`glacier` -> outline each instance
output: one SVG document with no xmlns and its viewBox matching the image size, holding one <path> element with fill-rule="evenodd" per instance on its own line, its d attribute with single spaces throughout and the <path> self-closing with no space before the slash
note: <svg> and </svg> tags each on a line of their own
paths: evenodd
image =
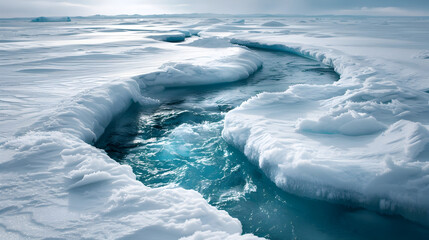
<svg viewBox="0 0 429 240">
<path fill-rule="evenodd" d="M 39 23 L 35 30 L 28 20 L 0 19 L 0 70 L 2 74 L 0 94 L 0 142 L 1 146 L 0 169 L 0 238 L 83 238 L 132 239 L 146 237 L 169 239 L 257 239 L 252 234 L 242 234 L 241 222 L 212 206 L 196 191 L 175 187 L 149 188 L 138 181 L 129 166 L 117 163 L 103 151 L 93 146 L 111 122 L 118 118 L 132 105 L 151 106 L 158 104 L 158 99 L 144 95 L 144 89 L 194 86 L 232 82 L 245 79 L 262 67 L 263 63 L 248 47 L 288 52 L 319 61 L 333 68 L 341 78 L 332 84 L 296 84 L 281 92 L 262 92 L 226 114 L 222 137 L 241 151 L 280 188 L 296 195 L 342 204 L 367 208 L 387 215 L 399 215 L 423 225 L 429 225 L 429 122 L 429 75 L 427 18 L 290 17 L 269 19 L 240 17 L 240 19 L 207 19 L 181 18 L 176 21 L 152 18 L 142 19 L 134 24 L 123 24 L 125 19 L 105 18 L 100 19 L 78 18 L 72 22 Z"/>
</svg>

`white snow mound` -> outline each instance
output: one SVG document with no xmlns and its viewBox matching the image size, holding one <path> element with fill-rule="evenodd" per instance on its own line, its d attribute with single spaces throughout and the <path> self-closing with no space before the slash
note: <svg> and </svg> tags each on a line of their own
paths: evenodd
<svg viewBox="0 0 429 240">
<path fill-rule="evenodd" d="M 268 21 L 270 22 L 266 22 L 262 24 L 262 26 L 269 27 L 281 27 L 286 26 L 286 25 L 280 22 L 276 21 Z"/>
<path fill-rule="evenodd" d="M 188 62 L 182 62 L 178 63 L 174 62 L 167 63 L 162 66 L 159 71 L 139 76 L 135 78 L 146 86 L 159 86 L 170 87 L 204 85 L 236 81 L 248 78 L 252 74 L 262 66 L 262 63 L 259 56 L 245 49 L 236 47 L 226 49 L 229 51 L 221 51 L 219 56 L 213 56 L 208 59 L 193 59 Z"/>
</svg>

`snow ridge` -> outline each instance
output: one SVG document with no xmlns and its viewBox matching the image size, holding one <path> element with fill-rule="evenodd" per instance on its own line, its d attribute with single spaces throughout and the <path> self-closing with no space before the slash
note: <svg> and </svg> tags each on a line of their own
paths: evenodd
<svg viewBox="0 0 429 240">
<path fill-rule="evenodd" d="M 144 86 L 153 86 L 155 85 L 167 87 L 177 87 L 202 85 L 223 83 L 246 79 L 248 77 L 262 66 L 262 62 L 256 54 L 242 48 L 233 47 L 228 49 L 234 54 L 230 55 L 222 56 L 219 59 L 211 60 L 202 63 L 188 62 L 182 62 L 178 63 L 174 62 L 170 62 L 162 65 L 158 71 L 136 77 Z"/>
</svg>

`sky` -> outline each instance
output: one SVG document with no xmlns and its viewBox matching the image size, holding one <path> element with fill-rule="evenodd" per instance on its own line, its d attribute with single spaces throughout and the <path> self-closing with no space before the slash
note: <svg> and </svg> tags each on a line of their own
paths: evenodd
<svg viewBox="0 0 429 240">
<path fill-rule="evenodd" d="M 387 16 L 429 16 L 429 0 L 0 0 L 0 18 L 17 17 L 58 16 L 84 16 L 98 14 L 108 15 L 127 14 L 140 14 L 144 15 L 155 14 L 194 13 L 214 13 L 237 14 L 253 14 L 257 13 L 270 14 L 311 15 L 323 15 L 327 14 L 342 15 L 364 15 Z"/>
</svg>

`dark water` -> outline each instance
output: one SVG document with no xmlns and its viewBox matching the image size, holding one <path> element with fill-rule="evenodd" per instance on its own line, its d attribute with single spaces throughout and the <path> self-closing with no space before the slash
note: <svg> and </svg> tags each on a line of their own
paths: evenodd
<svg viewBox="0 0 429 240">
<path fill-rule="evenodd" d="M 96 146 L 103 148 L 114 159 L 133 168 L 138 180 L 151 187 L 158 187 L 171 184 L 200 192 L 210 204 L 227 211 L 230 215 L 239 219 L 242 223 L 244 232 L 272 239 L 429 239 L 429 230 L 399 218 L 379 215 L 362 209 L 337 205 L 293 196 L 279 189 L 255 166 L 250 163 L 243 154 L 227 144 L 221 137 L 224 114 L 244 101 L 260 92 L 269 91 L 282 91 L 291 85 L 300 83 L 327 84 L 339 79 L 333 70 L 313 61 L 286 53 L 255 50 L 263 58 L 264 67 L 247 80 L 234 83 L 202 87 L 180 88 L 161 90 L 149 89 L 144 94 L 161 100 L 162 105 L 150 108 L 133 107 L 111 125 Z"/>
</svg>

